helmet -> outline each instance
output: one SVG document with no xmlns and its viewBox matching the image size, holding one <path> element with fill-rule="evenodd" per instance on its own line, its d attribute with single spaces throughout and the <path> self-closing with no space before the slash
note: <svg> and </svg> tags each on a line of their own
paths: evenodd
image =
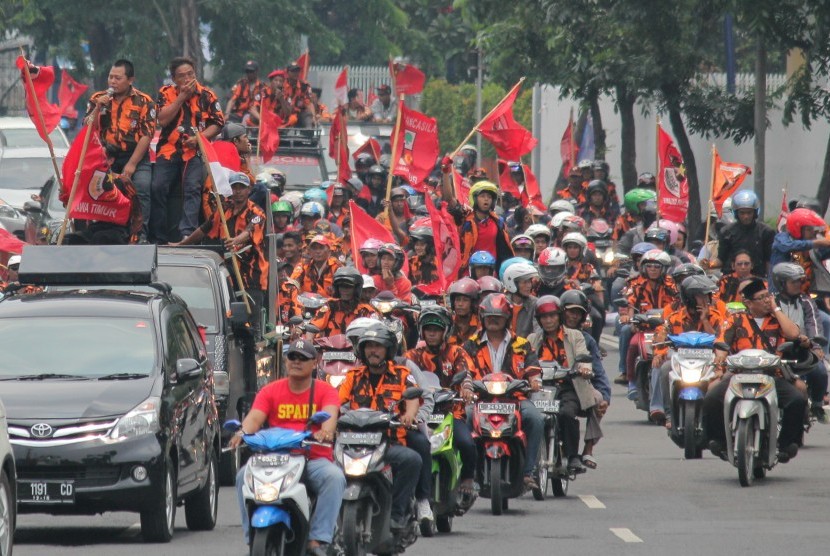
<svg viewBox="0 0 830 556">
<path fill-rule="evenodd" d="M 648 172 L 644 172 L 638 176 L 637 187 L 640 188 L 645 187 L 656 188 L 656 178 L 652 173 Z"/>
<path fill-rule="evenodd" d="M 516 249 L 531 249 L 531 261 L 535 256 L 535 242 L 532 237 L 524 234 L 521 234 L 514 237 L 511 241 L 511 246 L 515 252 Z"/>
<path fill-rule="evenodd" d="M 481 293 L 481 289 L 477 281 L 468 277 L 464 277 L 450 284 L 447 292 L 449 297 L 450 308 L 452 307 L 456 296 L 462 295 L 470 298 L 474 303 L 478 302 Z"/>
<path fill-rule="evenodd" d="M 585 228 L 585 221 L 582 217 L 572 214 L 566 214 L 562 222 L 560 227 L 566 230 L 576 232 L 582 232 Z"/>
<path fill-rule="evenodd" d="M 382 168 L 386 171 L 388 171 L 390 167 L 391 161 L 391 155 L 387 153 L 381 155 L 378 162 Z"/>
<path fill-rule="evenodd" d="M 356 353 L 358 357 L 362 362 L 366 363 L 365 354 L 365 347 L 367 342 L 374 342 L 383 345 L 386 349 L 385 357 L 387 361 L 393 360 L 398 348 L 398 341 L 396 335 L 391 331 L 380 321 L 373 320 L 373 322 L 365 328 L 357 341 Z"/>
<path fill-rule="evenodd" d="M 444 330 L 444 341 L 448 338 L 452 327 L 453 321 L 450 311 L 445 307 L 438 305 L 434 305 L 422 309 L 419 315 L 417 323 L 419 337 L 423 339 L 423 331 L 426 326 L 438 326 Z"/>
<path fill-rule="evenodd" d="M 574 216 L 573 212 L 562 211 L 555 214 L 552 218 L 550 224 L 550 228 L 557 229 L 561 228 L 566 218 L 570 216 Z"/>
<path fill-rule="evenodd" d="M 294 211 L 295 216 L 299 216 L 299 212 L 303 204 L 302 193 L 298 191 L 289 191 L 281 196 L 280 200 L 288 202 L 292 207 Z"/>
<path fill-rule="evenodd" d="M 535 240 L 538 235 L 543 235 L 550 241 L 552 234 L 550 229 L 546 225 L 542 224 L 531 224 L 525 231 L 525 235 L 529 236 Z"/>
<path fill-rule="evenodd" d="M 357 157 L 355 161 L 355 169 L 359 172 L 362 170 L 366 170 L 373 166 L 376 162 L 373 156 L 366 152 L 361 152 Z"/>
<path fill-rule="evenodd" d="M 505 295 L 501 293 L 491 293 L 482 300 L 479 306 L 479 315 L 482 320 L 488 316 L 497 316 L 504 317 L 509 323 L 513 313 L 512 306 Z"/>
<path fill-rule="evenodd" d="M 704 275 L 687 276 L 681 283 L 680 288 L 680 296 L 683 304 L 689 306 L 694 303 L 696 295 L 707 295 L 712 294 L 718 290 L 714 282 Z"/>
<path fill-rule="evenodd" d="M 271 213 L 284 213 L 290 216 L 294 213 L 293 207 L 286 201 L 279 200 L 271 204 Z"/>
<path fill-rule="evenodd" d="M 316 187 L 308 189 L 304 194 L 303 198 L 305 202 L 314 201 L 318 202 L 325 206 L 327 204 L 328 200 L 326 192 L 322 188 Z"/>
<path fill-rule="evenodd" d="M 567 261 L 567 256 L 564 250 L 558 247 L 549 247 L 541 251 L 538 259 L 539 273 L 542 280 L 545 284 L 550 286 L 557 285 L 565 277 Z"/>
<path fill-rule="evenodd" d="M 313 201 L 303 203 L 300 212 L 300 216 L 310 216 L 316 218 L 322 218 L 324 215 L 324 210 L 320 203 Z"/>
<path fill-rule="evenodd" d="M 393 199 L 397 197 L 403 197 L 404 199 L 408 196 L 408 192 L 402 187 L 396 187 L 391 189 L 390 194 L 390 199 Z"/>
<path fill-rule="evenodd" d="M 336 270 L 333 276 L 332 288 L 335 297 L 339 298 L 340 296 L 339 288 L 342 286 L 352 286 L 355 290 L 354 299 L 359 298 L 362 292 L 363 284 L 363 277 L 358 270 L 353 267 L 346 266 Z"/>
<path fill-rule="evenodd" d="M 654 244 L 647 242 L 639 242 L 632 247 L 630 253 L 631 257 L 638 256 L 642 257 L 648 252 L 657 248 Z"/>
<path fill-rule="evenodd" d="M 422 218 L 412 222 L 409 232 L 410 236 L 413 241 L 419 240 L 424 241 L 428 244 L 428 246 L 433 244 L 434 234 L 430 218 Z"/>
<path fill-rule="evenodd" d="M 821 204 L 817 198 L 813 197 L 805 197 L 801 196 L 796 202 L 796 208 L 804 208 L 812 210 L 816 212 L 816 213 L 820 213 L 822 210 Z"/>
<path fill-rule="evenodd" d="M 368 317 L 358 317 L 349 324 L 346 329 L 345 334 L 351 342 L 354 347 L 356 348 L 358 341 L 366 329 L 374 325 L 378 322 L 377 319 Z"/>
<path fill-rule="evenodd" d="M 656 191 L 641 188 L 637 188 L 627 192 L 624 196 L 624 204 L 627 211 L 632 214 L 636 215 L 640 215 L 639 205 L 640 203 L 652 201 L 656 200 Z"/>
<path fill-rule="evenodd" d="M 404 254 L 401 248 L 396 243 L 384 243 L 378 250 L 378 256 L 381 257 L 385 254 L 391 254 L 395 260 L 393 267 L 393 272 L 399 272 L 403 266 L 404 260 Z"/>
<path fill-rule="evenodd" d="M 371 238 L 364 241 L 364 243 L 360 246 L 359 251 L 362 254 L 377 254 L 379 249 L 383 246 L 383 242 L 377 239 Z"/>
<path fill-rule="evenodd" d="M 667 230 L 657 226 L 651 226 L 646 232 L 643 239 L 647 242 L 651 242 L 658 241 L 662 243 L 667 247 L 670 245 L 670 232 Z"/>
<path fill-rule="evenodd" d="M 671 266 L 671 258 L 664 250 L 658 249 L 653 249 L 644 254 L 641 260 L 641 266 L 650 263 L 659 263 L 662 267 L 662 273 L 665 273 L 669 266 Z"/>
<path fill-rule="evenodd" d="M 369 177 L 376 175 L 383 177 L 385 177 L 387 173 L 383 166 L 378 164 L 374 164 L 369 168 L 367 173 Z"/>
<path fill-rule="evenodd" d="M 556 313 L 557 315 L 561 310 L 561 303 L 560 299 L 552 295 L 546 295 L 538 298 L 535 309 L 535 317 L 538 321 L 540 317 L 546 314 Z"/>
<path fill-rule="evenodd" d="M 565 235 L 562 240 L 561 243 L 563 250 L 567 244 L 578 244 L 581 250 L 579 254 L 584 255 L 587 247 L 587 240 L 585 236 L 581 233 L 577 232 L 570 232 Z"/>
<path fill-rule="evenodd" d="M 496 200 L 498 199 L 500 192 L 499 187 L 489 181 L 483 180 L 472 185 L 469 191 L 469 202 L 470 206 L 475 206 L 475 201 L 478 195 L 484 192 L 488 192 L 492 194 Z"/>
<path fill-rule="evenodd" d="M 530 279 L 539 277 L 539 273 L 535 266 L 527 262 L 523 263 L 518 263 L 510 266 L 505 272 L 502 280 L 505 288 L 510 293 L 518 293 L 518 281 Z"/>
<path fill-rule="evenodd" d="M 590 303 L 585 293 L 577 289 L 565 291 L 560 298 L 560 304 L 562 309 L 565 310 L 571 308 L 578 308 L 585 312 L 586 316 L 590 311 Z"/>
<path fill-rule="evenodd" d="M 594 171 L 601 170 L 606 172 L 606 175 L 609 171 L 609 166 L 607 162 L 603 160 L 594 160 L 593 163 L 592 168 Z"/>
<path fill-rule="evenodd" d="M 255 180 L 255 184 L 264 186 L 268 189 L 277 188 L 278 186 L 277 182 L 271 174 L 267 172 L 261 172 L 256 175 Z"/>
<path fill-rule="evenodd" d="M 362 274 L 363 284 L 361 292 L 366 289 L 377 289 L 377 287 L 372 276 L 367 274 Z"/>
<path fill-rule="evenodd" d="M 787 215 L 786 225 L 787 230 L 792 237 L 799 240 L 803 238 L 803 228 L 806 226 L 819 227 L 824 228 L 826 225 L 823 219 L 815 212 L 806 208 L 797 208 Z"/>
<path fill-rule="evenodd" d="M 487 251 L 478 251 L 473 253 L 469 261 L 469 269 L 472 276 L 472 268 L 481 266 L 489 267 L 491 273 L 495 269 L 496 261 L 495 257 Z"/>
<path fill-rule="evenodd" d="M 659 228 L 669 231 L 669 241 L 671 245 L 674 245 L 676 242 L 680 233 L 686 233 L 685 225 L 666 219 L 660 219 L 658 223 Z"/>
<path fill-rule="evenodd" d="M 569 213 L 575 213 L 574 205 L 570 201 L 561 199 L 555 201 L 550 204 L 549 208 L 549 212 L 554 213 L 564 212 Z"/>
<path fill-rule="evenodd" d="M 352 190 L 344 184 L 340 182 L 331 182 L 332 196 L 341 194 L 346 196 L 349 200 L 352 196 Z"/>
<path fill-rule="evenodd" d="M 268 166 L 261 168 L 261 172 L 270 174 L 276 182 L 277 187 L 282 188 L 286 185 L 286 177 L 285 173 L 275 167 Z"/>
<path fill-rule="evenodd" d="M 500 281 L 504 282 L 504 275 L 506 271 L 511 265 L 521 263 L 526 263 L 529 261 L 523 257 L 512 257 L 502 262 L 501 266 L 500 266 L 498 275 Z"/>
<path fill-rule="evenodd" d="M 492 293 L 499 293 L 503 291 L 504 287 L 501 281 L 490 275 L 481 277 L 477 280 L 480 290 L 481 295 L 485 296 Z"/>
<path fill-rule="evenodd" d="M 588 159 L 584 159 L 578 162 L 578 169 L 582 170 L 585 169 L 592 169 L 593 165 L 593 161 Z"/>
<path fill-rule="evenodd" d="M 772 281 L 776 289 L 780 291 L 785 291 L 786 282 L 792 280 L 799 280 L 805 278 L 806 276 L 805 270 L 801 266 L 794 263 L 784 262 L 775 265 L 772 270 Z"/>
<path fill-rule="evenodd" d="M 737 211 L 740 209 L 754 209 L 756 213 L 756 217 L 760 216 L 760 202 L 754 191 L 748 190 L 740 190 L 732 196 L 732 210 L 733 214 L 737 219 Z"/>
<path fill-rule="evenodd" d="M 696 264 L 690 263 L 686 263 L 677 266 L 671 273 L 671 276 L 676 284 L 681 284 L 685 278 L 692 276 L 704 276 L 705 272 L 701 267 Z"/>
<path fill-rule="evenodd" d="M 610 234 L 612 230 L 608 223 L 605 219 L 601 218 L 596 218 L 592 220 L 587 233 L 587 238 L 590 240 L 592 237 L 596 239 L 602 239 L 605 234 Z"/>
<path fill-rule="evenodd" d="M 590 181 L 586 189 L 586 198 L 590 199 L 592 193 L 597 192 L 602 193 L 606 201 L 608 198 L 608 189 L 605 181 L 600 180 L 596 179 L 594 180 Z"/>
</svg>

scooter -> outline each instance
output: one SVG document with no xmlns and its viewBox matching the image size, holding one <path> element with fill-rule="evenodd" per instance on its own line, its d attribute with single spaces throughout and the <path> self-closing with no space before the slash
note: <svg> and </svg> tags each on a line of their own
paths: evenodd
<svg viewBox="0 0 830 556">
<path fill-rule="evenodd" d="M 648 413 L 650 408 L 650 387 L 653 352 L 653 340 L 655 331 L 663 322 L 663 309 L 653 309 L 643 313 L 637 313 L 631 319 L 635 331 L 633 337 L 638 346 L 638 354 L 634 364 L 635 374 L 635 380 L 639 395 L 635 403 L 636 408 Z"/>
<path fill-rule="evenodd" d="M 346 373 L 356 365 L 356 357 L 350 340 L 342 333 L 328 337 L 319 338 L 315 342 L 321 352 L 318 368 L 319 378 L 326 381 L 336 389 L 346 379 Z"/>
<path fill-rule="evenodd" d="M 405 529 L 398 536 L 391 531 L 392 479 L 391 466 L 383 459 L 389 444 L 388 434 L 390 430 L 401 426 L 394 416 L 396 407 L 392 405 L 387 412 L 368 409 L 347 410 L 338 420 L 338 434 L 334 451 L 335 462 L 343 468 L 347 481 L 339 516 L 336 542 L 347 555 L 363 555 L 368 553 L 391 554 L 401 552 L 417 540 L 418 528 L 413 499 Z M 417 399 L 423 392 L 421 388 L 408 388 L 403 395 L 403 399 Z"/>
<path fill-rule="evenodd" d="M 434 522 L 426 521 L 421 523 L 421 534 L 425 537 L 433 537 L 436 529 L 442 533 L 448 533 L 452 531 L 453 518 L 464 514 L 469 507 L 462 507 L 457 489 L 461 470 L 461 457 L 453 445 L 454 421 L 453 410 L 456 403 L 463 401 L 453 389 L 442 389 L 438 377 L 433 373 L 423 373 L 423 387 L 434 392 L 434 410 L 426 422 L 432 453 L 432 489 L 430 501 L 435 518 Z M 453 377 L 452 386 L 457 386 L 467 378 L 467 373 L 460 373 Z"/>
<path fill-rule="evenodd" d="M 251 543 L 250 552 L 252 556 L 269 555 L 304 556 L 308 540 L 310 516 L 313 512 L 314 500 L 310 498 L 305 486 L 301 481 L 306 464 L 308 447 L 315 445 L 330 445 L 308 440 L 312 432 L 270 427 L 242 438 L 252 453 L 245 467 L 242 491 L 251 524 Z M 310 418 L 310 423 L 319 424 L 330 418 L 330 414 L 318 411 Z M 242 425 L 237 419 L 225 422 L 224 429 L 231 431 L 237 431 Z"/>
<path fill-rule="evenodd" d="M 501 373 L 493 373 L 473 382 L 473 389 L 479 399 L 474 406 L 473 415 L 473 437 L 478 445 L 479 461 L 477 467 L 482 496 L 490 498 L 492 515 L 501 515 L 508 507 L 508 499 L 519 497 L 524 493 L 523 472 L 527 446 L 527 440 L 521 428 L 521 418 L 518 395 L 527 393 L 529 389 L 527 381 L 515 379 L 509 375 Z"/>
<path fill-rule="evenodd" d="M 612 247 L 612 237 L 613 231 L 606 220 L 601 218 L 593 219 L 587 231 L 586 238 L 589 243 L 593 244 L 596 257 L 602 264 L 603 269 L 596 269 L 602 271 L 604 277 L 608 268 L 614 260 L 614 253 Z"/>
<path fill-rule="evenodd" d="M 714 359 L 713 346 L 716 339 L 714 335 L 701 332 L 685 332 L 678 335 L 669 335 L 667 341 L 674 350 L 671 359 L 671 370 L 669 374 L 669 390 L 671 402 L 672 428 L 669 432 L 670 438 L 680 447 L 684 449 L 686 459 L 700 459 L 704 445 L 704 435 L 702 421 L 702 404 L 708 385 L 714 377 L 714 368 L 712 364 Z"/>
</svg>

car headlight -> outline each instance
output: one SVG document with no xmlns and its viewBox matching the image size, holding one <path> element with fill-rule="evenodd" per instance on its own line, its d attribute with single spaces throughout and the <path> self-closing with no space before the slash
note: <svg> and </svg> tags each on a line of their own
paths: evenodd
<svg viewBox="0 0 830 556">
<path fill-rule="evenodd" d="M 160 420 L 159 416 L 161 401 L 159 397 L 150 397 L 119 419 L 115 426 L 110 433 L 109 437 L 114 440 L 124 440 L 150 434 L 154 434 L 159 431 Z"/>
<path fill-rule="evenodd" d="M 503 395 L 506 391 L 509 384 L 505 381 L 489 381 L 484 384 L 488 393 L 492 395 Z"/>
<path fill-rule="evenodd" d="M 438 433 L 430 435 L 430 441 L 431 453 L 436 453 L 444 444 L 448 439 L 450 435 L 450 427 L 446 427 Z"/>
</svg>

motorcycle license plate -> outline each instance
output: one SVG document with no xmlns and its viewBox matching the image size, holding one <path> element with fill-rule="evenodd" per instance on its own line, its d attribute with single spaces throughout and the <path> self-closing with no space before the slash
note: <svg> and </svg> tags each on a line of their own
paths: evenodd
<svg viewBox="0 0 830 556">
<path fill-rule="evenodd" d="M 18 480 L 18 502 L 28 504 L 74 504 L 75 500 L 74 481 L 36 481 Z"/>
<path fill-rule="evenodd" d="M 559 412 L 560 400 L 550 400 L 544 399 L 542 400 L 533 400 L 534 405 L 541 411 L 547 413 L 554 413 Z"/>
<path fill-rule="evenodd" d="M 341 432 L 338 436 L 341 443 L 353 445 L 377 445 L 381 443 L 382 437 L 382 433 L 378 432 Z"/>
<path fill-rule="evenodd" d="M 354 353 L 349 351 L 334 351 L 330 352 L 324 352 L 322 355 L 322 360 L 325 361 L 333 361 L 331 360 L 354 362 L 356 361 L 356 357 Z"/>
<path fill-rule="evenodd" d="M 446 415 L 444 414 L 431 414 L 428 419 L 428 423 L 442 423 L 444 420 Z"/>
<path fill-rule="evenodd" d="M 516 404 L 510 403 L 479 403 L 478 408 L 479 412 L 485 414 L 511 414 L 515 412 Z"/>
<path fill-rule="evenodd" d="M 713 353 L 711 349 L 701 349 L 685 348 L 681 348 L 677 350 L 678 355 L 690 358 L 694 358 L 703 359 L 711 357 Z"/>
</svg>

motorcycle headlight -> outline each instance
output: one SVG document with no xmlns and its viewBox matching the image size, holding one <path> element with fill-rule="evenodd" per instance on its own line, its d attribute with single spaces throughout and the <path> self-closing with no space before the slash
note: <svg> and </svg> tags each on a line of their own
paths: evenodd
<svg viewBox="0 0 830 556">
<path fill-rule="evenodd" d="M 492 381 L 484 383 L 488 393 L 492 395 L 503 395 L 506 391 L 509 384 L 505 381 Z"/>
<path fill-rule="evenodd" d="M 373 454 L 368 454 L 357 457 L 353 457 L 344 453 L 343 456 L 344 473 L 349 476 L 360 476 L 365 475 L 368 471 Z"/>
<path fill-rule="evenodd" d="M 159 424 L 160 420 L 159 416 L 161 401 L 159 397 L 150 397 L 119 419 L 109 435 L 110 439 L 120 441 L 149 434 L 154 434 L 159 431 Z"/>
<path fill-rule="evenodd" d="M 271 483 L 257 484 L 254 490 L 254 494 L 256 501 L 268 503 L 268 502 L 272 502 L 278 499 L 282 485 L 284 481 L 284 477 L 282 477 Z"/>
<path fill-rule="evenodd" d="M 450 435 L 450 427 L 446 427 L 438 433 L 430 435 L 430 441 L 431 453 L 436 453 L 445 443 L 448 439 Z"/>
<path fill-rule="evenodd" d="M 607 265 L 611 265 L 614 261 L 615 256 L 614 251 L 610 249 L 604 254 L 603 259 L 603 263 Z"/>
<path fill-rule="evenodd" d="M 270 462 L 260 467 L 257 461 L 252 459 L 246 467 L 245 480 L 249 489 L 253 492 L 256 501 L 270 503 L 278 499 L 282 491 L 291 488 L 300 476 L 301 463 L 290 466 L 273 466 Z"/>
</svg>

